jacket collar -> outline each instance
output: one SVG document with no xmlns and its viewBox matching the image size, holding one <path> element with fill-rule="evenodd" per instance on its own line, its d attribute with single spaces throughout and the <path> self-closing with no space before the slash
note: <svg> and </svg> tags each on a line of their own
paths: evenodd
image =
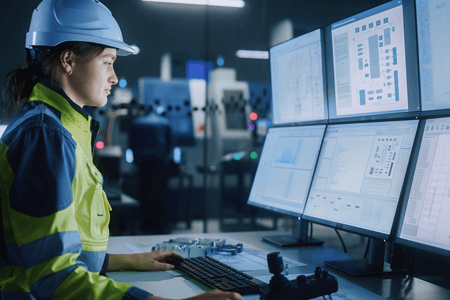
<svg viewBox="0 0 450 300">
<path fill-rule="evenodd" d="M 34 87 L 28 101 L 41 101 L 55 108 L 76 126 L 85 131 L 90 131 L 92 117 L 84 110 L 70 99 L 61 87 L 56 83 L 48 78 L 40 78 L 38 83 Z M 96 123 L 95 119 L 93 123 Z"/>
</svg>

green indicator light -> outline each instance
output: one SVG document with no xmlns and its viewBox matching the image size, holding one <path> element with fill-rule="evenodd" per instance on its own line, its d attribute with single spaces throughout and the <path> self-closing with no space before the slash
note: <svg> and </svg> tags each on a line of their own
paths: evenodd
<svg viewBox="0 0 450 300">
<path fill-rule="evenodd" d="M 241 155 L 239 154 L 235 154 L 234 157 L 235 160 L 240 160 L 241 159 Z"/>
<path fill-rule="evenodd" d="M 258 154 L 254 151 L 252 152 L 251 152 L 250 156 L 252 159 L 256 159 L 258 156 Z"/>
</svg>

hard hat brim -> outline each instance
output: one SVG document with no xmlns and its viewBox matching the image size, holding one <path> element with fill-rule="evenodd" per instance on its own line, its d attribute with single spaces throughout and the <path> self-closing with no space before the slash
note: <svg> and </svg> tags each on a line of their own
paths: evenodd
<svg viewBox="0 0 450 300">
<path fill-rule="evenodd" d="M 105 38 L 98 37 L 94 37 L 89 35 L 78 34 L 74 33 L 68 34 L 69 33 L 47 32 L 28 32 L 26 35 L 26 47 L 39 46 L 47 46 L 51 47 L 67 41 L 72 41 L 89 42 L 104 45 L 104 46 L 117 49 L 117 56 L 125 56 L 135 54 L 137 51 L 125 43 Z"/>
</svg>

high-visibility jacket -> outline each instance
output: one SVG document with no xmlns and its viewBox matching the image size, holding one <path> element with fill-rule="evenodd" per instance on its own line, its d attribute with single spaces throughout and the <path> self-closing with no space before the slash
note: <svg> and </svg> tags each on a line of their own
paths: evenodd
<svg viewBox="0 0 450 300">
<path fill-rule="evenodd" d="M 0 275 L 1 299 L 145 299 L 152 294 L 125 283 L 120 283 L 100 274 L 107 267 L 108 257 L 106 253 L 109 234 L 110 206 L 102 187 L 102 176 L 93 163 L 92 149 L 99 122 L 94 120 L 68 97 L 60 87 L 46 77 L 35 85 L 29 98 L 17 115 L 9 124 L 0 141 L 0 190 L 2 221 L 0 226 L 5 238 L 0 241 Z"/>
</svg>

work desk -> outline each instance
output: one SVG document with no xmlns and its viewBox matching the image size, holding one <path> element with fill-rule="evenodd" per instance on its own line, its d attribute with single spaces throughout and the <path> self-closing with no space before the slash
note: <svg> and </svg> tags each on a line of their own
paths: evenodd
<svg viewBox="0 0 450 300">
<path fill-rule="evenodd" d="M 406 299 L 410 300 L 439 299 L 450 299 L 450 290 L 440 287 L 417 278 L 406 281 L 404 275 L 377 276 L 361 277 L 353 277 L 330 267 L 325 267 L 322 261 L 352 258 L 349 255 L 326 246 L 315 246 L 284 248 L 273 245 L 262 241 L 262 237 L 267 235 L 286 234 L 285 232 L 277 231 L 264 231 L 262 232 L 241 232 L 225 233 L 189 234 L 138 236 L 111 237 L 108 244 L 108 253 L 114 254 L 125 253 L 131 253 L 131 251 L 122 245 L 125 243 L 135 243 L 152 245 L 178 237 L 207 238 L 211 238 L 232 239 L 243 243 L 245 252 L 246 246 L 259 249 L 268 252 L 280 252 L 282 256 L 307 264 L 309 266 L 301 267 L 305 273 L 313 273 L 315 267 L 319 266 L 327 270 L 332 274 L 338 277 L 338 284 L 340 278 L 344 279 L 377 295 L 390 299 Z"/>
</svg>

